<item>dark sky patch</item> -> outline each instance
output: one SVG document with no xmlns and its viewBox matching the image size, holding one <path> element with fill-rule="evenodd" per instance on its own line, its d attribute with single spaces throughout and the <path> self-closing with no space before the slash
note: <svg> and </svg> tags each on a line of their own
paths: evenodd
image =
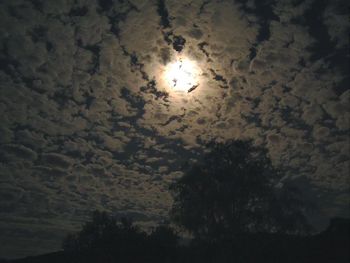
<svg viewBox="0 0 350 263">
<path fill-rule="evenodd" d="M 206 7 L 210 2 L 210 0 L 203 0 L 203 1 L 199 9 L 198 15 L 201 15 L 202 14 Z"/>
<path fill-rule="evenodd" d="M 30 1 L 35 9 L 41 12 L 43 12 L 43 4 L 42 0 L 30 0 Z"/>
<path fill-rule="evenodd" d="M 181 52 L 185 45 L 186 41 L 186 39 L 185 38 L 181 36 L 176 36 L 176 34 L 173 38 L 173 47 L 177 52 Z"/>
<path fill-rule="evenodd" d="M 32 32 L 30 32 L 30 33 L 32 37 L 32 41 L 35 42 L 41 41 L 45 40 L 45 39 L 47 35 L 48 28 L 47 27 L 42 25 L 38 25 L 36 28 L 35 26 Z"/>
<path fill-rule="evenodd" d="M 75 7 L 71 9 L 68 15 L 71 16 L 85 16 L 88 12 L 88 7 L 86 6 L 82 6 L 84 7 Z"/>
<path fill-rule="evenodd" d="M 100 7 L 102 11 L 107 12 L 111 11 L 110 10 L 113 6 L 113 0 L 98 0 L 99 7 Z"/>
<path fill-rule="evenodd" d="M 267 41 L 270 37 L 270 22 L 274 20 L 276 21 L 280 20 L 278 16 L 274 14 L 273 9 L 275 4 L 275 0 L 264 1 L 254 0 L 254 8 L 247 5 L 249 1 L 243 0 L 237 1 L 242 4 L 242 10 L 249 14 L 254 14 L 259 20 L 257 24 L 259 28 L 257 38 L 256 36 L 256 41 L 250 49 L 249 59 L 252 60 L 256 57 L 258 47 L 261 42 Z"/>
<path fill-rule="evenodd" d="M 170 23 L 168 9 L 167 11 L 165 0 L 158 0 L 157 5 L 157 10 L 158 14 L 160 17 L 160 24 L 164 29 L 169 28 L 171 27 Z"/>
<path fill-rule="evenodd" d="M 338 96 L 339 96 L 345 92 L 350 89 L 350 77 L 348 76 L 346 76 L 346 77 L 341 80 L 343 81 L 341 81 L 335 85 L 333 89 Z"/>
<path fill-rule="evenodd" d="M 146 84 L 148 85 L 140 87 L 140 90 L 145 93 L 151 93 L 155 95 L 156 100 L 160 99 L 167 100 L 168 94 L 168 93 L 157 90 L 157 84 L 155 80 L 151 80 Z"/>
<path fill-rule="evenodd" d="M 329 2 L 325 0 L 314 0 L 309 8 L 296 22 L 302 23 L 303 25 L 308 26 L 310 35 L 315 38 L 316 42 L 311 47 L 310 45 L 310 50 L 313 54 L 311 58 L 313 62 L 314 61 L 319 59 L 322 57 L 328 56 L 334 49 L 334 44 L 331 40 L 326 27 L 323 21 L 323 15 L 326 8 Z"/>
<path fill-rule="evenodd" d="M 209 45 L 209 44 L 205 42 L 202 42 L 198 44 L 198 46 L 202 53 L 203 52 L 207 58 L 208 62 L 210 60 L 210 56 L 208 52 L 209 51 L 206 51 L 205 47 Z"/>
</svg>

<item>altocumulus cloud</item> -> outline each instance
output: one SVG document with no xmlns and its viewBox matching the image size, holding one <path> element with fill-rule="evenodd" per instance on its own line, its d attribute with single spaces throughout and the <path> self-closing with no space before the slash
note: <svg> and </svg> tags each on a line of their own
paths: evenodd
<svg viewBox="0 0 350 263">
<path fill-rule="evenodd" d="M 1 256 L 21 256 L 41 253 L 57 249 L 64 234 L 75 229 L 87 216 L 91 210 L 102 209 L 119 214 L 131 215 L 146 227 L 166 217 L 172 201 L 167 189 L 169 183 L 181 176 L 181 164 L 186 160 L 194 161 L 202 150 L 202 142 L 209 140 L 252 139 L 256 143 L 267 147 L 274 163 L 287 171 L 284 180 L 293 180 L 312 189 L 316 203 L 322 204 L 319 212 L 325 216 L 344 215 L 344 208 L 349 202 L 349 93 L 346 54 L 349 27 L 345 1 L 334 1 L 317 5 L 316 1 L 272 1 L 267 6 L 258 1 L 191 1 L 159 0 L 99 1 L 87 0 L 33 1 L 7 0 L 0 3 L 1 84 L 0 91 L 1 126 L 0 131 L 0 206 Z M 179 52 L 198 62 L 203 71 L 199 87 L 185 95 L 172 94 L 162 82 L 162 73 L 165 65 L 176 58 Z"/>
</svg>

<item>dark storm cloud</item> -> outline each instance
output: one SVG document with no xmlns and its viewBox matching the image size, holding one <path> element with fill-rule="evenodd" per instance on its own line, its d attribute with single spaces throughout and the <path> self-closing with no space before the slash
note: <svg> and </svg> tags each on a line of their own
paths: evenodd
<svg viewBox="0 0 350 263">
<path fill-rule="evenodd" d="M 213 139 L 222 140 L 247 138 L 267 147 L 274 163 L 287 171 L 284 180 L 294 180 L 301 185 L 308 182 L 324 216 L 345 215 L 344 205 L 349 204 L 349 148 L 349 111 L 348 68 L 345 62 L 349 27 L 343 1 L 324 2 L 317 6 L 318 1 L 272 1 L 265 5 L 257 1 L 148 1 L 144 0 L 112 1 L 105 0 L 8 1 L 0 3 L 0 77 L 1 81 L 0 94 L 1 125 L 0 130 L 0 195 L 2 244 L 0 256 L 21 256 L 58 249 L 60 236 L 76 227 L 93 209 L 103 209 L 117 213 L 133 215 L 146 227 L 166 216 L 172 201 L 167 189 L 169 183 L 182 175 L 181 166 L 184 161 L 194 162 L 202 150 L 201 143 Z M 198 62 L 203 69 L 200 86 L 180 99 L 163 87 L 161 69 L 181 52 Z M 31 245 L 33 240 L 40 240 L 40 252 Z"/>
</svg>

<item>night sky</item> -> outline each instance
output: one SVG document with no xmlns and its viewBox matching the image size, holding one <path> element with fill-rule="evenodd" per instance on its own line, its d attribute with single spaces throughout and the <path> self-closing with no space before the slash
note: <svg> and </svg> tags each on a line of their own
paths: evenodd
<svg viewBox="0 0 350 263">
<path fill-rule="evenodd" d="M 60 249 L 62 239 L 67 233 L 78 229 L 96 208 L 119 216 L 126 215 L 134 218 L 137 224 L 146 228 L 166 219 L 173 200 L 168 190 L 169 184 L 183 175 L 184 167 L 196 162 L 203 152 L 205 143 L 211 140 L 248 139 L 267 148 L 274 165 L 285 173 L 280 183 L 292 182 L 302 190 L 305 200 L 315 203 L 316 211 L 309 219 L 319 231 L 327 225 L 329 217 L 349 215 L 349 79 L 348 56 L 349 26 L 347 1 L 305 0 L 235 0 L 118 0 L 1 0 L 0 5 L 0 238 L 0 257 L 19 257 L 44 253 Z M 180 57 L 194 61 L 198 68 L 195 83 L 190 90 L 176 91 L 165 78 L 167 67 Z"/>
</svg>

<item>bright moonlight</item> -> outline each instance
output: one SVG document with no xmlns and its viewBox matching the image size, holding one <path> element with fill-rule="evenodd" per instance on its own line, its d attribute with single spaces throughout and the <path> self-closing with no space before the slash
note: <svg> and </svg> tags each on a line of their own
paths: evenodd
<svg viewBox="0 0 350 263">
<path fill-rule="evenodd" d="M 166 66 L 165 75 L 165 79 L 167 84 L 172 90 L 176 91 L 185 92 L 189 92 L 195 88 L 199 85 L 199 72 L 200 72 L 199 68 L 195 62 L 190 60 L 186 58 L 181 58 L 176 61 L 171 63 Z"/>
</svg>

